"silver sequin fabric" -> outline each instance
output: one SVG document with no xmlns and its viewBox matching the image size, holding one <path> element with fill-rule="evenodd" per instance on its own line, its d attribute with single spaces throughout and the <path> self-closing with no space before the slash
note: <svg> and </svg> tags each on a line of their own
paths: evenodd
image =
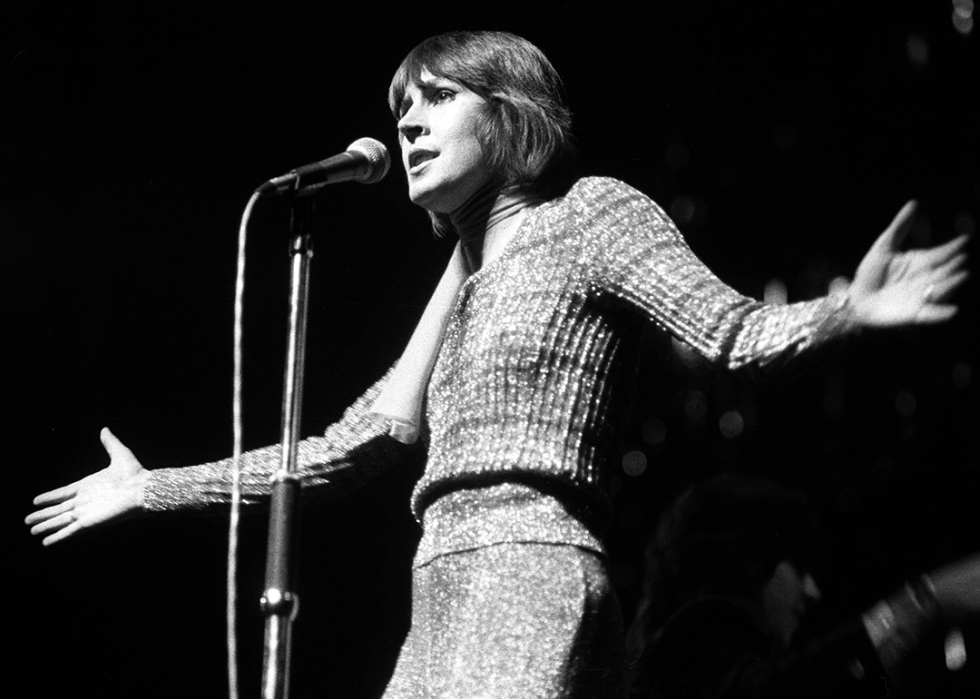
<svg viewBox="0 0 980 699">
<path fill-rule="evenodd" d="M 601 699 L 615 697 L 623 660 L 623 634 L 620 610 L 600 556 L 573 546 L 538 544 L 499 544 L 442 556 L 416 568 L 413 578 L 413 623 L 383 699 Z"/>
<path fill-rule="evenodd" d="M 724 284 L 692 253 L 669 218 L 647 196 L 614 179 L 586 177 L 563 196 L 531 210 L 501 256 L 470 277 L 459 293 L 427 391 L 426 440 L 412 447 L 398 443 L 366 415 L 386 378 L 373 385 L 323 436 L 301 441 L 298 454 L 305 493 L 333 498 L 414 454 L 427 460 L 411 502 L 424 530 L 415 561 L 412 627 L 385 699 L 606 697 L 614 685 L 622 642 L 618 606 L 609 585 L 600 533 L 611 511 L 607 482 L 631 394 L 641 329 L 648 322 L 685 342 L 714 363 L 734 369 L 773 369 L 848 333 L 844 294 L 778 307 L 747 298 Z M 204 509 L 229 503 L 230 459 L 192 467 L 151 471 L 142 506 L 149 511 Z M 246 504 L 261 502 L 269 492 L 269 478 L 279 467 L 279 446 L 252 451 L 244 458 L 243 493 Z"/>
<path fill-rule="evenodd" d="M 421 513 L 432 499 L 456 486 L 491 481 L 514 474 L 539 475 L 571 485 L 601 508 L 608 507 L 606 479 L 619 442 L 619 429 L 628 408 L 642 327 L 647 321 L 682 339 L 713 362 L 735 369 L 772 368 L 845 331 L 844 295 L 785 306 L 767 305 L 743 296 L 724 284 L 692 253 L 668 217 L 648 197 L 614 179 L 590 178 L 579 181 L 567 196 L 535 209 L 500 257 L 470 277 L 461 289 L 429 387 L 429 420 L 432 446 L 425 472 L 414 493 L 414 510 Z"/>
<path fill-rule="evenodd" d="M 652 200 L 626 184 L 610 178 L 584 178 L 565 195 L 532 210 L 501 256 L 469 278 L 459 294 L 429 386 L 427 406 L 428 450 L 426 467 L 413 495 L 413 508 L 420 521 L 431 502 L 455 490 L 524 479 L 561 484 L 590 502 L 598 513 L 608 508 L 608 462 L 615 457 L 620 426 L 627 411 L 642 324 L 650 322 L 682 340 L 716 364 L 735 369 L 776 367 L 848 332 L 844 293 L 797 304 L 769 305 L 741 295 L 720 281 L 691 251 L 672 222 Z M 368 390 L 323 436 L 304 439 L 299 448 L 300 472 L 307 493 L 323 497 L 337 496 L 418 450 L 397 443 L 366 415 L 384 379 Z M 198 509 L 229 502 L 230 459 L 193 467 L 154 470 L 142 497 L 147 511 Z M 270 476 L 279 468 L 279 447 L 273 446 L 247 453 L 242 477 L 246 503 L 260 502 L 268 493 Z"/>
</svg>

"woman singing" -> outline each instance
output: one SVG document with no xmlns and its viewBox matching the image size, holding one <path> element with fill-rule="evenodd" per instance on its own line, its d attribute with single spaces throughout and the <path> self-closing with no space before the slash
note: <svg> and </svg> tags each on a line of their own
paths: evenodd
<svg viewBox="0 0 980 699">
<path fill-rule="evenodd" d="M 412 625 L 384 698 L 437 697 L 599 697 L 612 695 L 619 681 L 623 639 L 619 608 L 608 575 L 602 532 L 609 517 L 608 469 L 626 412 L 641 330 L 648 323 L 685 341 L 715 363 L 732 368 L 773 368 L 862 328 L 939 322 L 956 312 L 946 300 L 965 277 L 961 239 L 926 251 L 898 252 L 900 240 L 911 224 L 913 206 L 906 206 L 865 257 L 848 292 L 794 305 L 770 306 L 738 294 L 720 281 L 694 256 L 668 217 L 651 199 L 613 178 L 573 179 L 569 112 L 562 99 L 558 74 L 538 49 L 519 37 L 499 32 L 458 32 L 429 38 L 412 51 L 397 70 L 389 90 L 411 200 L 430 212 L 436 232 L 459 236 L 455 252 L 400 361 L 320 436 L 300 443 L 301 475 L 309 496 L 334 497 L 426 447 L 426 468 L 412 495 L 412 509 L 425 529 L 414 562 Z M 38 497 L 27 522 L 47 545 L 128 513 L 221 508 L 230 500 L 231 460 L 177 469 L 148 470 L 106 429 L 101 436 L 112 461 L 104 471 Z M 279 462 L 278 444 L 244 455 L 243 498 L 261 503 Z"/>
</svg>

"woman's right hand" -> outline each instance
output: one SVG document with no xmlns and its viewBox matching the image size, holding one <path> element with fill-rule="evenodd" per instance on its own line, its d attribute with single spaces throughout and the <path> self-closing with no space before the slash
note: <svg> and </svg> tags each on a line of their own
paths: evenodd
<svg viewBox="0 0 980 699">
<path fill-rule="evenodd" d="M 41 494 L 34 499 L 33 503 L 38 509 L 26 518 L 25 523 L 31 527 L 31 534 L 44 537 L 42 544 L 46 546 L 56 543 L 85 530 L 135 512 L 140 506 L 143 487 L 149 473 L 140 463 L 129 449 L 112 434 L 107 427 L 100 432 L 100 439 L 110 458 L 109 467 L 66 486 Z"/>
</svg>

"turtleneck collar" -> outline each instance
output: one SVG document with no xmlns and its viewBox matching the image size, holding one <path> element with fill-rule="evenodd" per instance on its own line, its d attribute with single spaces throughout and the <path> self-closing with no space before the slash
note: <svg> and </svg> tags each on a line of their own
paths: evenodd
<svg viewBox="0 0 980 699">
<path fill-rule="evenodd" d="M 499 181 L 490 180 L 479 189 L 450 216 L 450 220 L 459 237 L 463 254 L 470 274 L 478 271 L 486 261 L 493 260 L 516 231 L 522 218 L 521 214 L 533 202 L 528 196 L 517 192 L 512 188 L 503 189 Z"/>
</svg>

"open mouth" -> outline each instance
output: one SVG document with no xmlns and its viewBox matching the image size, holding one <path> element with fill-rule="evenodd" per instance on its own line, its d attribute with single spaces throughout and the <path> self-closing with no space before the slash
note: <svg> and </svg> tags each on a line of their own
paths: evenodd
<svg viewBox="0 0 980 699">
<path fill-rule="evenodd" d="M 409 155 L 408 162 L 410 169 L 413 169 L 419 165 L 436 157 L 435 153 L 428 151 L 415 151 Z"/>
</svg>

